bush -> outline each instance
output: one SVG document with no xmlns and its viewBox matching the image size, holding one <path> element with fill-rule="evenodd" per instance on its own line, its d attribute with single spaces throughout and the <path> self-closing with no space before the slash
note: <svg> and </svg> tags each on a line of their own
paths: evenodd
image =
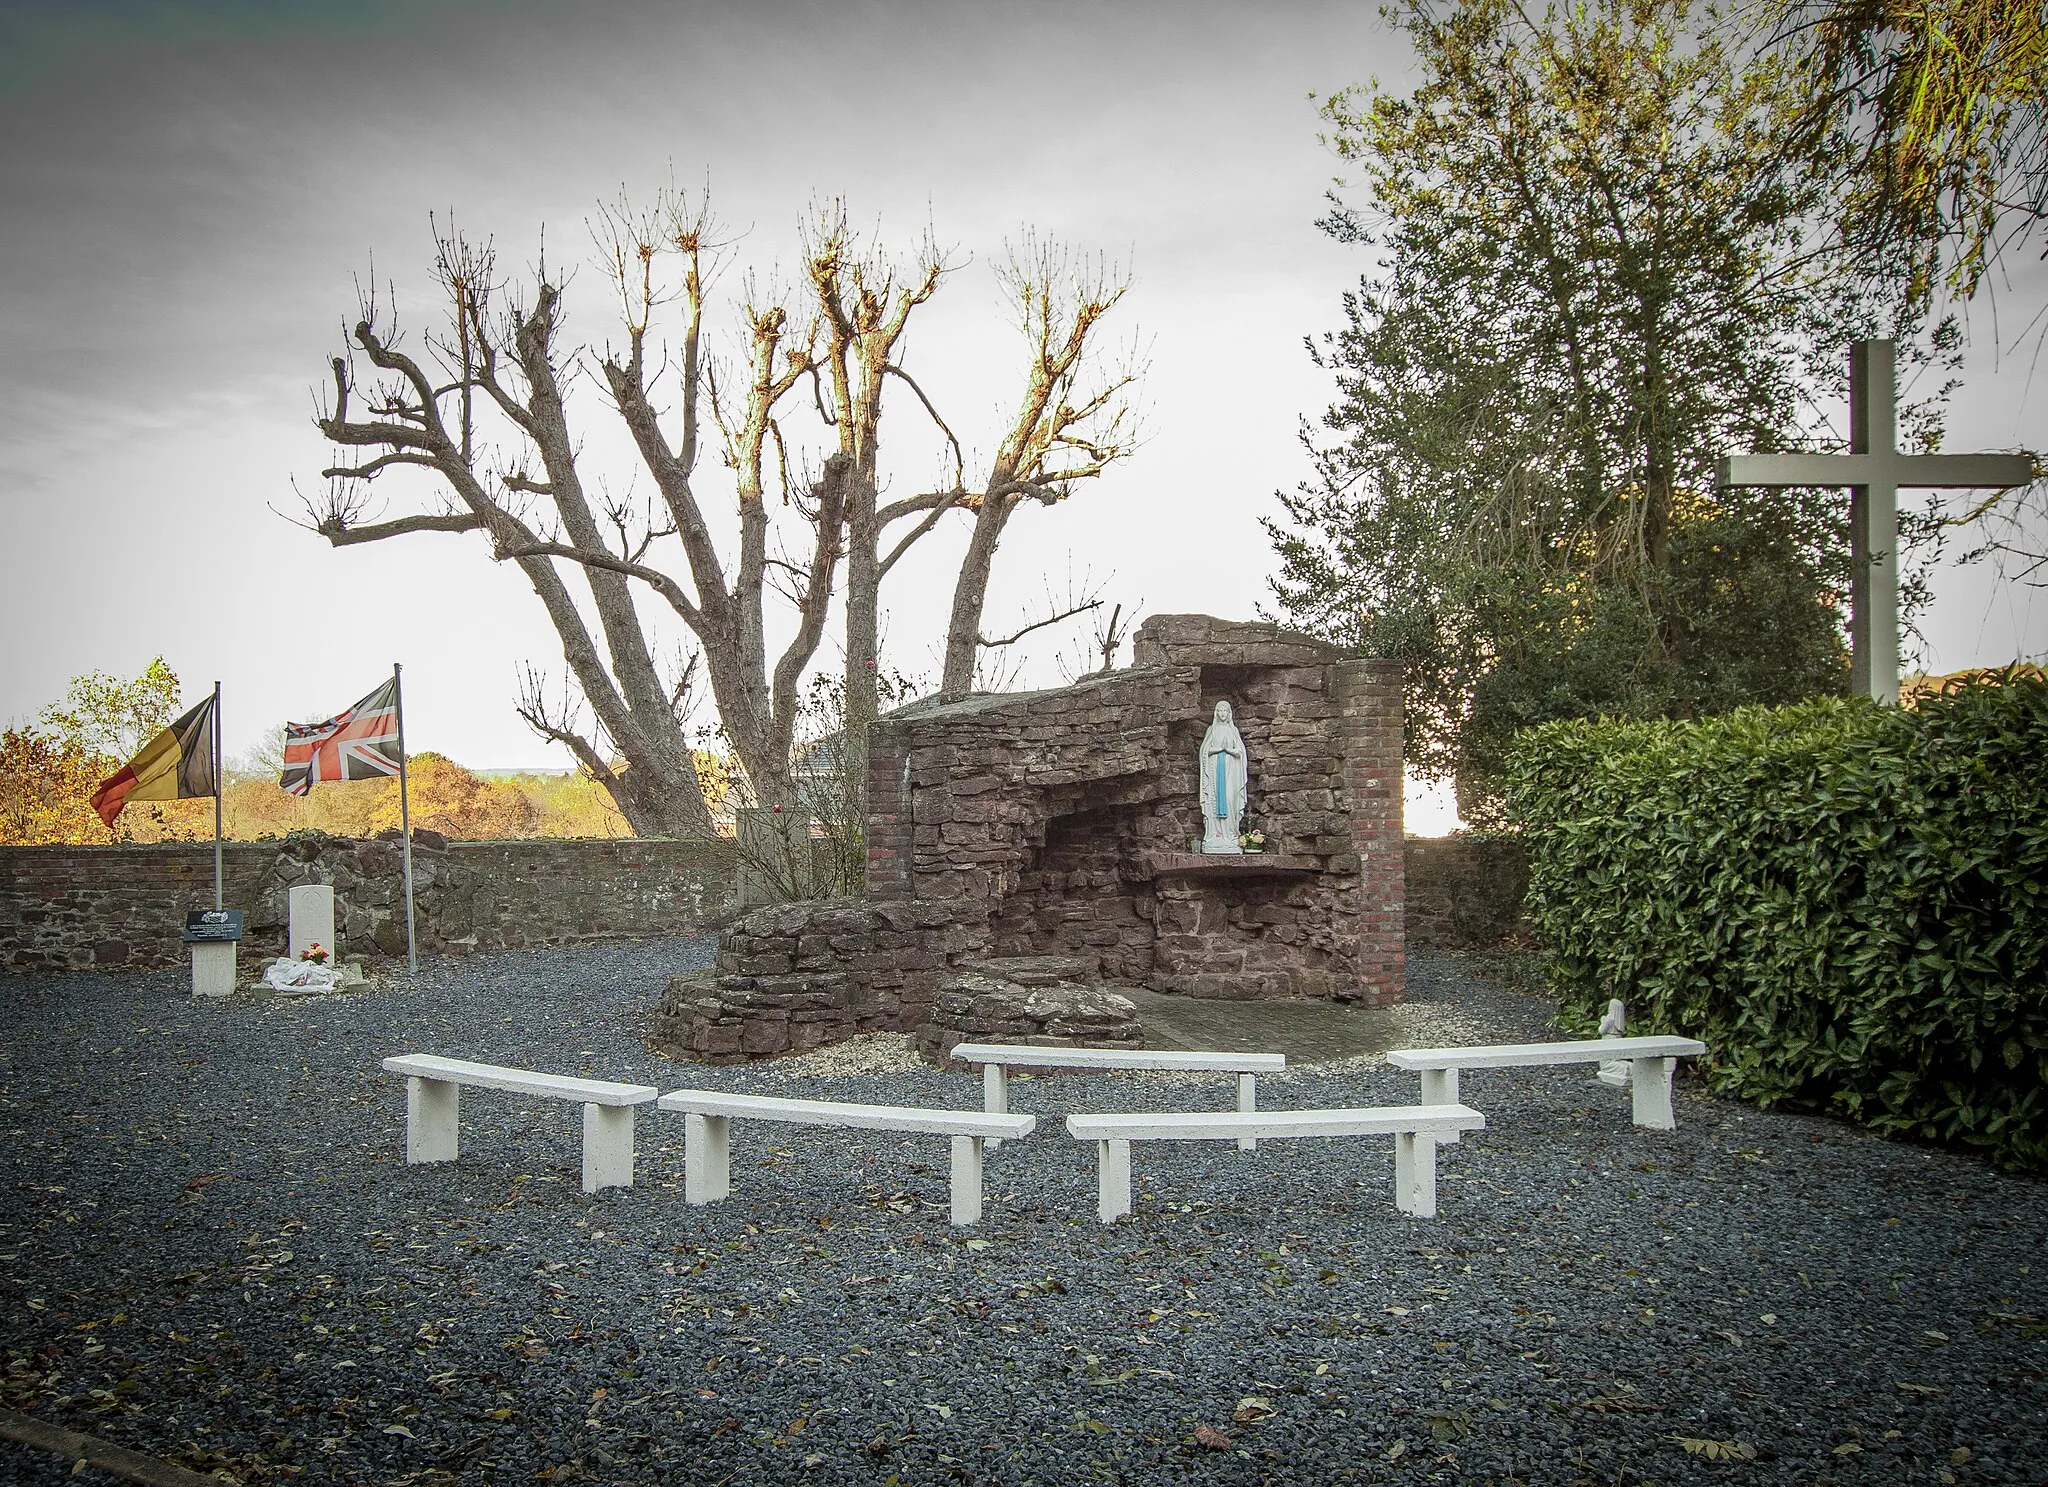
<svg viewBox="0 0 2048 1487">
<path fill-rule="evenodd" d="M 1509 809 L 1529 838 L 1531 914 L 1568 1020 L 1589 1030 L 1609 995 L 1624 997 L 1644 1030 L 1684 1032 L 1709 1044 L 1702 1068 L 1714 1088 L 1759 1102 L 1831 1111 L 1889 1133 L 1978 1146 L 2003 1165 L 2048 1172 L 2048 750 L 2048 682 L 2009 670 L 1954 687 L 1907 710 L 1839 698 L 1684 722 L 1563 722 L 1524 732 L 1509 759 Z"/>
</svg>

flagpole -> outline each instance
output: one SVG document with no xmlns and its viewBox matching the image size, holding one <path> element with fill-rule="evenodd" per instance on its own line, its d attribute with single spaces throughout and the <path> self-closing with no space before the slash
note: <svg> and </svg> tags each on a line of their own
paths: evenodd
<svg viewBox="0 0 2048 1487">
<path fill-rule="evenodd" d="M 212 784 L 216 804 L 214 828 L 214 907 L 217 912 L 223 908 L 222 842 L 223 807 L 221 712 L 220 707 L 221 685 L 217 679 L 214 690 L 214 703 L 212 723 Z"/>
<path fill-rule="evenodd" d="M 403 721 L 401 666 L 395 662 L 393 686 L 399 751 L 399 773 L 401 789 L 402 854 L 409 972 L 417 972 L 413 886 L 412 844 L 409 819 L 408 773 Z"/>
</svg>

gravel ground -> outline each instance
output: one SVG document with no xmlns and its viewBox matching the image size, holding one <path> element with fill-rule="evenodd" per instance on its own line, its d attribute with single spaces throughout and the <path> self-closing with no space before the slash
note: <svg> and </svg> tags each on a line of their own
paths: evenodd
<svg viewBox="0 0 2048 1487">
<path fill-rule="evenodd" d="M 1751 1111 L 1680 1084 L 1676 1133 L 1633 1132 L 1625 1098 L 1578 1069 L 1468 1073 L 1464 1092 L 1491 1125 L 1440 1156 L 1440 1218 L 1411 1221 L 1392 1207 L 1390 1141 L 1139 1146 L 1136 1216 L 1107 1231 L 1093 1219 L 1093 1153 L 1051 1120 L 988 1158 L 989 1217 L 974 1231 L 948 1228 L 942 1139 L 737 1125 L 732 1200 L 700 1210 L 683 1205 L 680 1121 L 643 1116 L 638 1189 L 583 1196 L 574 1107 L 467 1091 L 460 1163 L 409 1170 L 403 1162 L 404 1087 L 377 1060 L 412 1049 L 663 1084 L 973 1107 L 978 1081 L 913 1065 L 899 1039 L 874 1039 L 763 1069 L 679 1067 L 647 1054 L 639 1035 L 665 975 L 706 959 L 708 943 L 670 940 L 439 962 L 400 988 L 288 1003 L 195 1006 L 180 975 L 0 978 L 0 1403 L 244 1483 L 622 1482 L 733 1483 L 2048 1483 L 2048 1186 L 1815 1118 Z M 1547 1008 L 1418 953 L 1407 1012 L 1419 1043 L 1539 1033 Z M 1015 1085 L 1020 1110 L 1228 1108 L 1229 1080 L 1090 1075 Z M 1302 1068 L 1261 1082 L 1274 1107 L 1409 1102 L 1414 1080 L 1370 1062 Z M 0 1482 L 68 1481 L 69 1465 L 0 1440 Z"/>
</svg>

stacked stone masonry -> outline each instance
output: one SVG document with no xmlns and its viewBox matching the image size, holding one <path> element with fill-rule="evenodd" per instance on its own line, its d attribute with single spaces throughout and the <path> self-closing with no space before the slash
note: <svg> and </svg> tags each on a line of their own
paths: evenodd
<svg viewBox="0 0 2048 1487">
<path fill-rule="evenodd" d="M 867 910 L 947 911 L 946 971 L 967 971 L 984 959 L 1065 955 L 1088 965 L 1093 979 L 1209 998 L 1312 997 L 1380 1005 L 1400 999 L 1403 976 L 1402 716 L 1398 665 L 1345 658 L 1337 649 L 1273 625 L 1167 615 L 1150 620 L 1134 637 L 1135 665 L 1054 691 L 914 704 L 878 720 L 870 734 Z M 898 1032 L 922 1027 L 933 956 L 925 945 L 863 947 L 861 965 L 783 965 L 793 928 L 759 913 L 734 926 L 715 977 L 688 978 L 669 992 L 656 1039 L 663 1046 L 705 1058 L 764 1056 L 895 1022 Z M 1195 759 L 1215 702 L 1231 701 L 1251 766 L 1244 829 L 1264 832 L 1264 851 L 1243 857 L 1202 855 Z M 844 909 L 798 904 L 790 913 L 839 915 Z M 892 991 L 904 975 L 917 997 Z"/>
<path fill-rule="evenodd" d="M 731 893 L 732 851 L 729 842 L 628 840 L 451 842 L 424 831 L 414 833 L 416 932 L 422 953 L 440 954 L 621 937 L 697 932 L 722 911 Z M 0 970 L 146 969 L 183 963 L 181 931 L 186 912 L 213 906 L 213 859 L 211 845 L 0 848 Z M 402 853 L 397 841 L 312 837 L 224 846 L 224 902 L 248 911 L 244 958 L 283 954 L 290 887 L 307 882 L 335 886 L 338 948 L 343 954 L 404 955 Z"/>
</svg>

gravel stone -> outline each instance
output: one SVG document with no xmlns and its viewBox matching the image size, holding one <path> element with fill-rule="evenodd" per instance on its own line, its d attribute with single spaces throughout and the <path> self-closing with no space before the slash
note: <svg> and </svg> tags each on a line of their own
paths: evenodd
<svg viewBox="0 0 2048 1487">
<path fill-rule="evenodd" d="M 735 1123 L 732 1200 L 700 1209 L 683 1204 L 681 1121 L 643 1112 L 637 1189 L 583 1195 L 575 1107 L 467 1090 L 459 1162 L 404 1165 L 404 1083 L 377 1068 L 392 1052 L 425 1051 L 662 1085 L 976 1108 L 977 1077 L 922 1067 L 902 1035 L 877 1036 L 763 1065 L 683 1066 L 648 1053 L 642 1037 L 667 977 L 709 961 L 710 941 L 668 939 L 436 961 L 380 991 L 280 1002 L 195 1005 L 182 974 L 0 976 L 0 1404 L 244 1483 L 1415 1483 L 2043 1483 L 2048 1467 L 2048 1185 L 1813 1116 L 1747 1109 L 1680 1080 L 1675 1133 L 1633 1131 L 1626 1097 L 1576 1068 L 1468 1072 L 1463 1093 L 1490 1125 L 1440 1154 L 1440 1218 L 1415 1222 L 1392 1208 L 1390 1143 L 1374 1139 L 1137 1146 L 1134 1218 L 1107 1229 L 1094 1219 L 1094 1152 L 1059 1128 L 1069 1110 L 1230 1108 L 1231 1080 L 1104 1075 L 1018 1083 L 1013 1106 L 1041 1113 L 1041 1130 L 988 1155 L 985 1223 L 949 1229 L 943 1139 Z M 1550 1009 L 1417 950 L 1404 1012 L 1419 1043 L 1541 1035 Z M 1263 1078 L 1260 1103 L 1278 1107 L 1411 1102 L 1414 1078 L 1363 1059 Z M 68 1482 L 70 1464 L 0 1441 L 0 1482 Z"/>
</svg>

